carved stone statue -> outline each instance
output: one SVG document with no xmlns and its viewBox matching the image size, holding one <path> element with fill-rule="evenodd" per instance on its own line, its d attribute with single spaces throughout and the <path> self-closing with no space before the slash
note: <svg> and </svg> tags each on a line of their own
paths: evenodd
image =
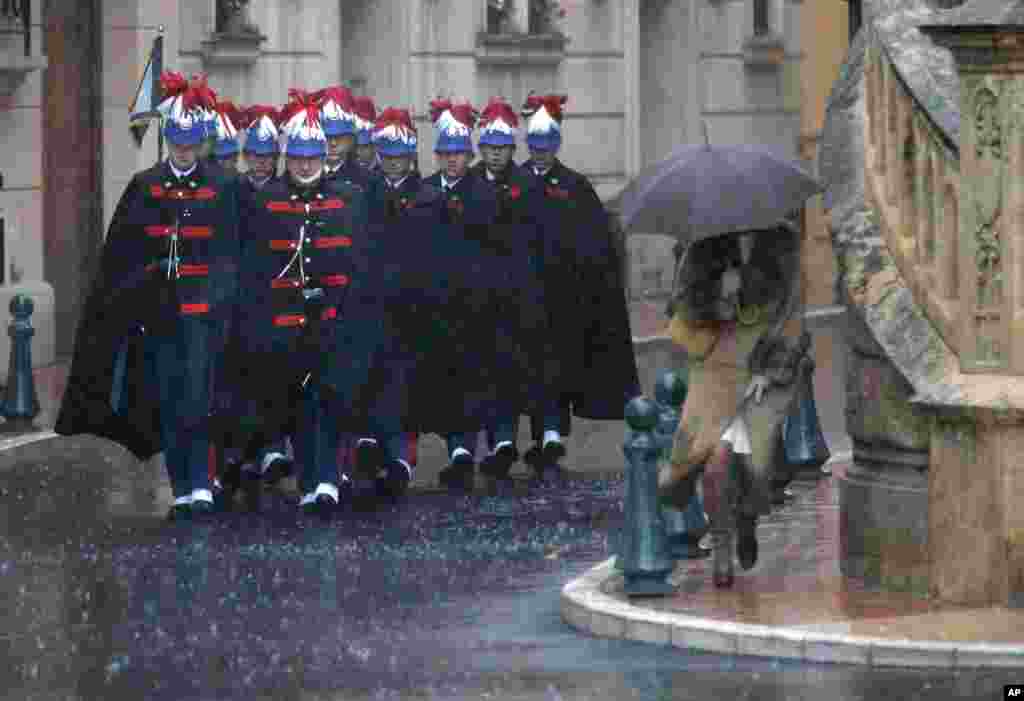
<svg viewBox="0 0 1024 701">
<path fill-rule="evenodd" d="M 249 0 L 217 0 L 216 7 L 216 33 L 229 35 L 250 34 L 258 34 L 259 30 L 252 24 L 249 14 Z"/>
</svg>

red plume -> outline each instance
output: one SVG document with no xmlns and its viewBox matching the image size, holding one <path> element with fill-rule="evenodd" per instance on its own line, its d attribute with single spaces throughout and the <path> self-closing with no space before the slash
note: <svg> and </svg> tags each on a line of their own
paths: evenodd
<svg viewBox="0 0 1024 701">
<path fill-rule="evenodd" d="M 481 114 L 481 124 L 488 124 L 496 119 L 500 118 L 514 128 L 518 126 L 518 117 L 510 105 L 503 98 L 492 98 L 488 103 Z"/>
<path fill-rule="evenodd" d="M 430 102 L 430 110 L 431 120 L 435 125 L 445 110 L 450 110 L 452 106 L 451 101 L 447 99 L 443 99 L 439 98 Z"/>
<path fill-rule="evenodd" d="M 478 116 L 477 110 L 467 101 L 453 105 L 450 110 L 454 118 L 472 130 L 476 123 Z"/>
<path fill-rule="evenodd" d="M 562 106 L 567 102 L 568 98 L 566 95 L 551 94 L 543 96 L 534 95 L 532 92 L 524 103 L 521 113 L 524 117 L 529 118 L 543 106 L 552 118 L 560 124 L 563 118 L 563 113 Z"/>
<path fill-rule="evenodd" d="M 246 129 L 264 116 L 269 117 L 275 126 L 279 126 L 281 122 L 279 110 L 275 107 L 268 105 L 252 105 L 245 110 L 243 119 Z"/>
<path fill-rule="evenodd" d="M 401 124 L 411 130 L 415 131 L 415 129 L 410 111 L 406 109 L 397 109 L 398 114 L 398 118 Z"/>
<path fill-rule="evenodd" d="M 182 94 L 186 92 L 188 88 L 188 82 L 181 73 L 170 71 L 164 71 L 160 77 L 160 82 L 161 92 L 163 99 L 174 97 Z"/>
<path fill-rule="evenodd" d="M 188 88 L 182 100 L 183 108 L 190 110 L 198 107 L 208 111 L 213 111 L 216 109 L 217 97 L 215 92 L 209 86 L 207 82 L 207 78 L 205 74 L 193 74 L 188 84 Z"/>
<path fill-rule="evenodd" d="M 242 124 L 245 118 L 246 111 L 236 106 L 232 101 L 217 101 L 216 108 L 217 113 L 227 117 L 236 130 L 240 130 L 245 128 Z"/>
<path fill-rule="evenodd" d="M 281 111 L 281 126 L 286 123 L 297 114 L 303 111 L 307 112 L 306 119 L 307 123 L 311 125 L 319 124 L 319 114 L 320 104 L 315 95 L 304 90 L 290 89 L 288 94 L 290 101 Z"/>
<path fill-rule="evenodd" d="M 377 117 L 374 127 L 375 129 L 379 129 L 396 124 L 401 125 L 403 124 L 399 110 L 390 107 L 383 110 Z"/>
<path fill-rule="evenodd" d="M 376 117 L 376 109 L 372 98 L 365 96 L 353 97 L 353 112 L 361 119 L 368 122 L 373 123 Z"/>
<path fill-rule="evenodd" d="M 344 112 L 352 113 L 354 109 L 353 106 L 354 98 L 349 88 L 342 86 L 332 86 L 316 92 L 313 96 L 321 105 L 329 100 L 333 100 Z"/>
</svg>

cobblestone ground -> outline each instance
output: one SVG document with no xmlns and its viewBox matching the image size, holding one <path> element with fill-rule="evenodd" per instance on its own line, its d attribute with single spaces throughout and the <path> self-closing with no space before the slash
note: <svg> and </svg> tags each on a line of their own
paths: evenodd
<svg viewBox="0 0 1024 701">
<path fill-rule="evenodd" d="M 207 525 L 174 525 L 162 522 L 152 474 L 110 443 L 88 437 L 47 441 L 0 453 L 0 688 L 5 699 L 393 699 L 757 699 L 997 699 L 1008 673 L 870 669 L 720 656 L 579 635 L 559 620 L 558 594 L 565 582 L 609 555 L 609 537 L 621 524 L 621 481 L 587 480 L 493 496 L 417 492 L 395 507 L 362 502 L 330 524 L 301 519 L 281 495 L 268 496 L 262 514 L 231 514 Z M 787 516 L 780 511 L 769 530 L 784 528 Z"/>
</svg>

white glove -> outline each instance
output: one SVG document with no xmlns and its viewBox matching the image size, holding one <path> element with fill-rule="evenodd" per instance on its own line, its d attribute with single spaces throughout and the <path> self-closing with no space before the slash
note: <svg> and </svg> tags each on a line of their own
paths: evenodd
<svg viewBox="0 0 1024 701">
<path fill-rule="evenodd" d="M 760 403 L 763 399 L 764 391 L 769 387 L 770 383 L 767 377 L 763 375 L 754 375 L 744 395 L 745 399 L 753 396 L 755 403 Z"/>
</svg>

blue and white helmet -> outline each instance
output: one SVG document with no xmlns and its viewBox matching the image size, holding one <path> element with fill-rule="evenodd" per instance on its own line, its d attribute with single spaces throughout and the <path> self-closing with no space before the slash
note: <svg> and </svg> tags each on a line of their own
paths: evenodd
<svg viewBox="0 0 1024 701">
<path fill-rule="evenodd" d="M 530 149 L 542 151 L 557 151 L 561 144 L 561 125 L 563 117 L 562 105 L 567 102 L 567 96 L 561 95 L 550 95 L 542 96 L 530 95 L 524 103 L 522 114 L 527 120 L 527 144 Z"/>
</svg>

